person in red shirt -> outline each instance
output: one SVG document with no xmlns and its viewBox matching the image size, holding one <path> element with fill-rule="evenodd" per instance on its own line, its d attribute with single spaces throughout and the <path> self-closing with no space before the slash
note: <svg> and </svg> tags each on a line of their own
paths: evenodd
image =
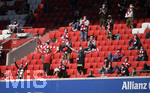
<svg viewBox="0 0 150 93">
<path fill-rule="evenodd" d="M 43 63 L 43 67 L 44 73 L 43 73 L 45 77 L 46 71 L 48 76 L 49 74 L 50 76 L 50 64 L 52 59 L 53 53 L 51 53 L 51 51 L 48 47 L 47 49 L 43 51 L 39 51 L 44 55 L 43 59 L 44 57 Z"/>
<path fill-rule="evenodd" d="M 125 59 L 125 62 L 123 63 L 124 67 L 128 69 L 130 67 L 130 63 L 128 62 L 129 58 L 127 56 Z M 121 72 L 121 67 L 120 67 L 117 65 L 116 64 L 112 71 L 113 74 L 117 68 L 118 70 L 119 71 Z"/>
<path fill-rule="evenodd" d="M 69 38 L 68 29 L 65 29 L 63 34 L 62 37 L 62 42 L 66 40 L 66 38 Z"/>
</svg>

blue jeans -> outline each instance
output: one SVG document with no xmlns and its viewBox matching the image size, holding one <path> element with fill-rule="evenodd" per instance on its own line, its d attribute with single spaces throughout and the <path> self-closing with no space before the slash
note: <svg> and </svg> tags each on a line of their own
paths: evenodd
<svg viewBox="0 0 150 93">
<path fill-rule="evenodd" d="M 103 74 L 101 73 L 105 70 L 102 69 L 99 69 L 99 74 Z M 109 73 L 109 69 L 105 69 L 106 74 L 108 74 Z"/>
<path fill-rule="evenodd" d="M 120 67 L 117 65 L 116 64 L 112 71 L 113 74 L 117 68 L 119 72 L 120 70 L 121 72 L 121 67 Z"/>
<path fill-rule="evenodd" d="M 73 26 L 73 30 L 80 28 L 79 27 L 79 23 L 74 23 Z"/>
<path fill-rule="evenodd" d="M 115 36 L 115 40 L 119 40 L 121 35 L 120 34 L 116 34 Z"/>
<path fill-rule="evenodd" d="M 83 36 L 85 40 L 86 42 L 87 40 L 87 36 L 88 32 L 86 31 L 81 31 L 81 41 L 83 41 Z"/>
<path fill-rule="evenodd" d="M 117 58 L 113 57 L 113 56 L 110 52 L 108 56 L 109 62 L 113 61 L 112 62 L 119 60 Z"/>
<path fill-rule="evenodd" d="M 139 58 L 140 57 L 136 58 L 136 61 L 145 61 L 145 57 Z"/>
<path fill-rule="evenodd" d="M 137 46 L 133 46 L 130 48 L 128 49 L 130 50 L 137 49 L 135 50 L 139 49 L 135 47 Z"/>
</svg>

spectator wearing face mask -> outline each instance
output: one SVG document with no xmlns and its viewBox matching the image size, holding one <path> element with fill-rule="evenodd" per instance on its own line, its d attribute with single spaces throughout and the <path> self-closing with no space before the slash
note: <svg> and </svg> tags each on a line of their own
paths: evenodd
<svg viewBox="0 0 150 93">
<path fill-rule="evenodd" d="M 93 73 L 90 69 L 89 74 L 87 77 L 89 78 L 90 77 L 95 77 L 93 74 Z"/>
<path fill-rule="evenodd" d="M 111 72 L 112 68 L 112 64 L 108 59 L 107 57 L 104 58 L 105 62 L 103 64 L 103 68 L 102 66 L 99 70 L 99 72 L 101 75 L 104 70 L 106 73 L 107 74 Z"/>
<path fill-rule="evenodd" d="M 113 56 L 110 52 L 108 56 L 109 61 L 113 62 L 116 61 L 121 61 L 122 56 L 123 58 L 123 53 L 122 53 L 120 48 L 119 47 L 117 51 Z"/>
<path fill-rule="evenodd" d="M 122 64 L 120 70 L 119 72 L 118 70 L 118 76 L 129 76 L 129 73 L 128 68 L 125 67 L 124 64 Z"/>
<path fill-rule="evenodd" d="M 93 51 L 87 51 L 83 49 L 83 46 L 80 46 L 80 50 L 79 51 L 74 49 L 69 46 L 68 46 L 70 49 L 78 54 L 77 62 L 77 66 L 78 74 L 79 76 L 81 71 L 81 75 L 83 75 L 84 67 L 85 55 L 92 52 Z"/>
<path fill-rule="evenodd" d="M 127 30 L 129 27 L 130 24 L 132 29 L 133 28 L 134 14 L 134 7 L 131 3 L 129 6 L 129 8 L 125 8 L 125 7 L 120 5 L 119 3 L 118 6 L 122 8 L 127 10 L 126 15 L 125 13 L 125 17 L 127 20 L 126 19 Z"/>
<path fill-rule="evenodd" d="M 143 45 L 142 47 L 141 45 L 140 50 L 138 53 L 138 58 L 137 56 L 136 61 L 146 61 L 148 56 L 147 55 L 146 49 L 145 51 Z"/>
<path fill-rule="evenodd" d="M 129 50 L 138 49 L 140 48 L 141 44 L 139 37 L 138 38 L 137 34 L 134 34 L 134 36 L 129 42 Z M 131 43 L 133 43 L 133 46 L 131 48 Z"/>
<path fill-rule="evenodd" d="M 81 37 L 81 41 L 83 41 L 83 37 L 85 41 L 87 41 L 88 29 L 89 23 L 90 25 L 89 19 L 88 21 L 85 15 L 83 18 L 83 21 L 82 19 L 80 23 L 79 26 L 80 24 Z"/>
<path fill-rule="evenodd" d="M 96 48 L 96 40 L 92 37 L 94 36 L 90 36 L 90 40 L 88 42 L 88 46 L 90 49 L 91 50 Z"/>
<path fill-rule="evenodd" d="M 19 24 L 15 18 L 13 24 L 10 24 L 9 27 L 9 33 L 17 33 L 17 32 L 19 28 Z"/>
<path fill-rule="evenodd" d="M 113 20 L 111 15 L 108 15 L 108 18 L 106 22 L 106 32 L 107 38 L 108 40 L 112 40 L 112 29 L 113 31 L 114 20 Z"/>
<path fill-rule="evenodd" d="M 129 68 L 130 67 L 130 63 L 128 61 L 129 58 L 127 57 L 126 56 L 125 61 L 123 64 L 126 68 Z M 121 72 L 121 67 L 120 67 L 117 65 L 116 64 L 112 71 L 113 74 L 116 70 L 117 69 L 119 69 L 117 70 Z"/>
</svg>

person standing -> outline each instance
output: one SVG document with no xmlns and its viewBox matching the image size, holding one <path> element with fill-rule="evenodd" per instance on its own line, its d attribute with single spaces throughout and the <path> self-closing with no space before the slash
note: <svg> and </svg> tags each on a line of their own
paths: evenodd
<svg viewBox="0 0 150 93">
<path fill-rule="evenodd" d="M 114 22 L 114 20 L 113 20 L 111 15 L 108 15 L 108 18 L 106 22 L 106 32 L 107 38 L 108 40 L 112 40 L 112 34 Z"/>
<path fill-rule="evenodd" d="M 15 59 L 14 57 L 14 62 L 16 67 L 18 70 L 18 74 L 17 79 L 23 79 L 24 73 L 27 67 L 28 63 L 28 60 L 25 66 L 24 68 L 22 63 L 19 67 L 17 64 L 15 60 Z"/>
<path fill-rule="evenodd" d="M 2 63 L 2 61 L 4 57 L 3 47 L 1 43 L 0 46 L 0 66 Z"/>
<path fill-rule="evenodd" d="M 82 76 L 83 74 L 84 67 L 85 55 L 92 52 L 93 51 L 87 51 L 83 49 L 83 46 L 80 46 L 80 50 L 79 51 L 74 49 L 69 46 L 68 46 L 70 49 L 78 54 L 77 63 L 78 76 L 79 74 L 80 76 L 80 71 Z"/>
<path fill-rule="evenodd" d="M 126 15 L 125 13 L 125 17 L 127 20 L 126 21 L 127 29 L 131 27 L 129 27 L 130 24 L 132 29 L 133 29 L 133 25 L 134 17 L 134 7 L 131 3 L 129 6 L 129 8 L 125 8 L 125 7 L 120 5 L 119 3 L 118 6 L 122 8 L 127 10 Z"/>
<path fill-rule="evenodd" d="M 107 12 L 106 4 L 103 4 L 102 7 L 101 7 L 99 12 L 100 16 L 100 30 L 105 29 L 106 16 Z"/>
<path fill-rule="evenodd" d="M 83 41 L 83 36 L 84 38 L 84 40 L 87 41 L 88 29 L 89 23 L 90 25 L 89 19 L 88 21 L 85 15 L 83 18 L 83 21 L 82 19 L 80 23 L 79 26 L 80 24 L 81 36 L 81 41 Z"/>
</svg>

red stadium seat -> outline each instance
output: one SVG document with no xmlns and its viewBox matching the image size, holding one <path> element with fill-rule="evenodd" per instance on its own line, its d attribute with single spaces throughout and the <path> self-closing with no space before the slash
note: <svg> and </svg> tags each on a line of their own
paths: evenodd
<svg viewBox="0 0 150 93">
<path fill-rule="evenodd" d="M 88 36 L 94 35 L 94 31 L 88 31 Z"/>
<path fill-rule="evenodd" d="M 34 57 L 34 59 L 40 59 L 41 55 L 39 54 L 35 54 Z"/>
<path fill-rule="evenodd" d="M 109 46 L 109 51 L 114 51 L 115 49 L 115 47 L 113 46 Z"/>
<path fill-rule="evenodd" d="M 27 57 L 27 59 L 31 60 L 32 58 L 33 60 L 33 55 L 35 54 L 28 54 Z"/>
<path fill-rule="evenodd" d="M 94 30 L 94 36 L 96 36 L 100 35 L 100 31 L 98 30 Z"/>
<path fill-rule="evenodd" d="M 100 44 L 100 46 L 105 46 L 106 44 L 106 42 L 105 41 L 101 41 Z"/>
<path fill-rule="evenodd" d="M 112 41 L 106 41 L 106 45 L 109 46 L 113 45 L 112 44 Z"/>
<path fill-rule="evenodd" d="M 37 64 L 37 60 L 36 59 L 32 59 L 34 60 L 31 60 L 31 65 L 36 65 Z"/>
<path fill-rule="evenodd" d="M 130 65 L 131 63 L 131 67 L 136 68 L 138 64 L 138 62 L 131 62 Z"/>
</svg>

